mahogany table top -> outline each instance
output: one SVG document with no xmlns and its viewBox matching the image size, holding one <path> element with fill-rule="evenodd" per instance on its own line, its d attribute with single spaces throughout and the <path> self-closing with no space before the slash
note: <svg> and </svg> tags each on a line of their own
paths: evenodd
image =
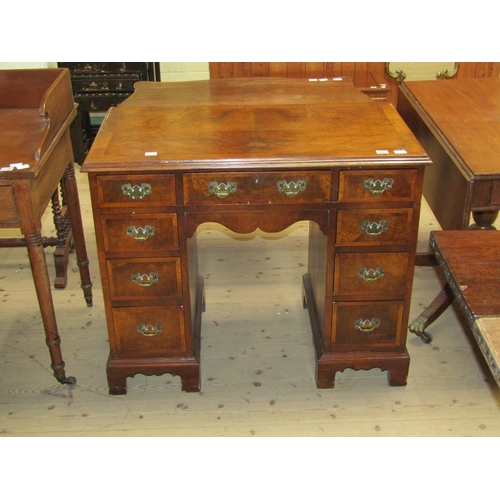
<svg viewBox="0 0 500 500">
<path fill-rule="evenodd" d="M 195 168 L 251 168 L 254 163 L 260 168 L 266 165 L 275 168 L 331 166 L 335 163 L 369 165 L 395 163 L 429 163 L 427 155 L 391 104 L 372 101 L 346 81 L 309 81 L 305 79 L 243 78 L 171 83 L 141 82 L 137 84 L 135 93 L 119 106 L 110 110 L 101 126 L 98 137 L 84 163 L 84 171 L 97 171 L 102 166 L 119 168 L 123 165 L 187 170 Z"/>
<path fill-rule="evenodd" d="M 500 170 L 500 78 L 478 78 L 472 79 L 424 81 L 406 82 L 405 85 L 420 107 L 419 112 L 427 116 L 434 131 L 463 161 L 462 165 L 466 170 L 466 174 L 471 177 L 485 177 L 492 176 L 497 177 Z"/>
</svg>

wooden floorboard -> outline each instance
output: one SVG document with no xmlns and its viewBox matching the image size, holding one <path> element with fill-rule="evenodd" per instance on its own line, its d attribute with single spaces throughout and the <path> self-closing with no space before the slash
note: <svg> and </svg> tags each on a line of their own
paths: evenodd
<svg viewBox="0 0 500 500">
<path fill-rule="evenodd" d="M 73 254 L 70 259 L 68 288 L 53 292 L 67 374 L 78 378 L 74 388 L 59 385 L 52 376 L 26 250 L 22 248 L 0 248 L 0 435 L 5 436 L 426 436 L 500 436 L 500 394 L 458 310 L 451 306 L 429 329 L 435 340 L 428 346 L 411 334 L 407 343 L 411 361 L 407 387 L 388 387 L 386 374 L 379 370 L 363 371 L 346 370 L 338 375 L 334 390 L 317 389 L 314 382 L 314 354 L 308 316 L 301 303 L 301 278 L 307 263 L 307 223 L 297 224 L 277 235 L 234 235 L 220 226 L 207 224 L 199 234 L 200 272 L 205 280 L 207 306 L 202 325 L 202 389 L 200 393 L 181 393 L 179 379 L 171 376 L 129 378 L 127 396 L 109 396 L 105 373 L 108 345 L 87 178 L 77 171 L 94 291 L 94 307 L 86 307 Z M 438 267 L 416 267 L 411 312 L 412 319 L 435 297 L 444 281 Z M 424 202 L 420 224 L 419 249 L 427 248 L 429 230 L 440 228 Z M 45 234 L 53 232 L 50 209 L 44 219 Z M 53 276 L 51 249 L 47 249 L 49 269 Z M 0 231 L 1 235 L 11 235 L 14 231 Z"/>
</svg>

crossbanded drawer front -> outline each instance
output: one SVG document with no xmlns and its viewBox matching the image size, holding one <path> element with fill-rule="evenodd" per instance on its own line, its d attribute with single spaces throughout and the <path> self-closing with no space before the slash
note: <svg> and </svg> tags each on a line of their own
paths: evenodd
<svg viewBox="0 0 500 500">
<path fill-rule="evenodd" d="M 182 290 L 180 258 L 172 257 L 157 259 L 108 259 L 107 263 L 111 300 L 158 300 L 182 297 Z"/>
<path fill-rule="evenodd" d="M 337 245 L 351 246 L 384 245 L 405 245 L 409 244 L 412 230 L 412 221 L 413 211 L 410 209 L 362 209 L 358 210 L 339 210 L 337 218 L 337 228 L 336 241 Z"/>
<path fill-rule="evenodd" d="M 372 296 L 377 295 L 404 295 L 406 290 L 409 253 L 401 252 L 390 252 L 386 253 L 344 253 L 336 254 L 335 259 L 334 294 L 341 295 Z"/>
<path fill-rule="evenodd" d="M 122 358 L 147 357 L 182 356 L 186 353 L 183 310 L 181 306 L 170 306 L 166 307 L 156 306 L 148 307 L 129 307 L 112 309 L 114 324 L 117 354 Z"/>
<path fill-rule="evenodd" d="M 175 250 L 179 248 L 178 229 L 177 214 L 148 215 L 102 216 L 104 246 L 105 252 L 121 252 L 125 251 L 134 252 L 140 251 Z"/>
<path fill-rule="evenodd" d="M 330 188 L 331 182 L 330 171 L 306 172 L 295 171 L 285 172 L 256 172 L 252 174 L 231 173 L 215 174 L 187 174 L 183 175 L 184 183 L 184 203 L 190 205 L 237 204 L 267 204 L 318 203 L 329 202 L 331 194 Z"/>
<path fill-rule="evenodd" d="M 333 304 L 332 331 L 332 344 L 336 347 L 353 349 L 377 349 L 392 348 L 403 345 L 404 341 L 401 337 L 402 320 L 404 303 L 400 301 L 375 301 L 373 302 L 341 302 Z"/>
<path fill-rule="evenodd" d="M 145 205 L 149 207 L 156 206 L 168 206 L 175 205 L 175 176 L 172 174 L 161 174 L 151 175 L 145 174 L 143 175 L 117 176 L 103 175 L 98 177 L 98 187 L 99 203 L 101 207 L 138 206 Z"/>
<path fill-rule="evenodd" d="M 348 201 L 359 202 L 363 201 L 376 202 L 385 202 L 392 201 L 399 202 L 412 201 L 414 196 L 417 174 L 417 170 L 399 171 L 390 170 L 386 171 L 375 170 L 371 171 L 341 171 L 339 177 L 339 201 Z"/>
</svg>

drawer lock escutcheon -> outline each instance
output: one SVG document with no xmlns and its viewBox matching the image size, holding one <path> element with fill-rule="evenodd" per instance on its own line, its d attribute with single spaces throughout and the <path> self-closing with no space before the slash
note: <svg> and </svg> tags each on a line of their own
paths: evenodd
<svg viewBox="0 0 500 500">
<path fill-rule="evenodd" d="M 142 183 L 141 186 L 137 185 L 132 186 L 130 183 L 122 185 L 121 189 L 124 195 L 129 197 L 133 200 L 142 200 L 147 196 L 151 194 L 152 190 L 151 185 L 147 183 Z"/>
<path fill-rule="evenodd" d="M 281 180 L 277 182 L 277 187 L 279 192 L 283 192 L 286 196 L 290 197 L 297 196 L 300 192 L 305 191 L 307 185 L 305 180 L 300 179 L 296 182 L 292 181 Z"/>
<path fill-rule="evenodd" d="M 140 227 L 130 226 L 126 228 L 126 235 L 135 239 L 136 241 L 143 242 L 147 240 L 155 235 L 155 227 L 148 225 L 144 227 Z"/>
<path fill-rule="evenodd" d="M 373 222 L 365 221 L 360 224 L 361 230 L 366 234 L 371 237 L 375 237 L 380 235 L 388 230 L 389 223 L 383 220 L 379 222 Z"/>
<path fill-rule="evenodd" d="M 131 279 L 133 283 L 138 285 L 142 287 L 148 287 L 153 285 L 159 282 L 159 275 L 153 272 L 152 273 L 146 274 L 135 273 L 131 275 Z"/>
<path fill-rule="evenodd" d="M 375 318 L 369 319 L 357 319 L 354 323 L 354 327 L 358 330 L 362 332 L 370 332 L 374 330 L 379 327 L 381 323 L 380 320 L 374 317 Z"/>
<path fill-rule="evenodd" d="M 385 273 L 384 269 L 380 267 L 375 268 L 377 269 L 372 269 L 362 268 L 358 269 L 357 276 L 361 279 L 367 282 L 372 282 L 384 277 Z"/>
<path fill-rule="evenodd" d="M 374 195 L 380 195 L 386 191 L 392 189 L 393 185 L 393 179 L 389 178 L 385 178 L 382 180 L 378 180 L 380 179 L 374 180 L 373 178 L 369 178 L 364 181 L 364 188 Z"/>
<path fill-rule="evenodd" d="M 148 324 L 149 325 L 143 324 L 141 324 L 137 325 L 136 329 L 138 333 L 144 336 L 148 337 L 152 337 L 157 335 L 163 332 L 163 325 L 159 323 L 154 325 Z"/>
<path fill-rule="evenodd" d="M 208 183 L 208 192 L 216 196 L 221 199 L 223 199 L 236 192 L 237 188 L 237 184 L 235 182 L 231 181 L 224 183 L 223 182 L 219 183 L 214 181 Z"/>
</svg>

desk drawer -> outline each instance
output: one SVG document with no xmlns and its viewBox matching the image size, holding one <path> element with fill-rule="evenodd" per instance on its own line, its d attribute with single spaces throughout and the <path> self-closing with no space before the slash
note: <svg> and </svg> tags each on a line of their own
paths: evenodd
<svg viewBox="0 0 500 500">
<path fill-rule="evenodd" d="M 380 202 L 394 201 L 397 202 L 412 201 L 414 197 L 415 187 L 417 179 L 417 170 L 398 171 L 390 170 L 384 171 L 374 170 L 372 171 L 344 171 L 340 172 L 339 181 L 339 201 L 352 201 L 357 202 L 361 201 Z"/>
<path fill-rule="evenodd" d="M 334 294 L 339 295 L 354 295 L 364 297 L 379 295 L 404 295 L 407 283 L 407 273 L 409 254 L 404 252 L 398 253 L 387 252 L 389 253 L 344 253 L 336 254 L 335 263 Z"/>
<path fill-rule="evenodd" d="M 181 306 L 171 306 L 167 307 L 155 306 L 146 307 L 114 308 L 112 312 L 114 323 L 117 354 L 122 358 L 180 356 L 184 355 L 186 351 L 183 310 Z"/>
<path fill-rule="evenodd" d="M 330 201 L 330 193 L 331 175 L 329 171 L 307 172 L 296 171 L 290 172 L 256 172 L 252 174 L 244 173 L 202 174 L 187 174 L 183 175 L 184 183 L 184 202 L 188 205 L 243 204 L 323 203 Z"/>
<path fill-rule="evenodd" d="M 160 259 L 108 259 L 107 263 L 111 300 L 158 300 L 182 297 L 181 268 L 179 258 L 172 257 Z"/>
<path fill-rule="evenodd" d="M 132 206 L 138 206 L 142 205 L 153 206 L 166 206 L 175 205 L 175 178 L 173 174 L 164 174 L 146 175 L 114 176 L 109 176 L 105 175 L 97 177 L 97 182 L 99 203 L 101 207 Z"/>
<path fill-rule="evenodd" d="M 115 216 L 102 216 L 102 222 L 103 228 L 104 248 L 106 252 L 121 252 L 125 251 L 132 252 L 142 251 L 175 250 L 179 248 L 177 221 L 177 214 L 163 214 L 161 215 L 137 215 Z"/>
<path fill-rule="evenodd" d="M 337 245 L 353 246 L 384 245 L 405 245 L 409 244 L 411 236 L 413 211 L 410 209 L 361 209 L 359 210 L 339 210 L 337 218 L 337 235 L 336 239 Z"/>
<path fill-rule="evenodd" d="M 342 302 L 334 304 L 332 322 L 332 345 L 338 348 L 361 349 L 393 348 L 402 345 L 401 338 L 401 333 L 403 310 L 403 302 L 378 301 L 380 302 Z"/>
</svg>

